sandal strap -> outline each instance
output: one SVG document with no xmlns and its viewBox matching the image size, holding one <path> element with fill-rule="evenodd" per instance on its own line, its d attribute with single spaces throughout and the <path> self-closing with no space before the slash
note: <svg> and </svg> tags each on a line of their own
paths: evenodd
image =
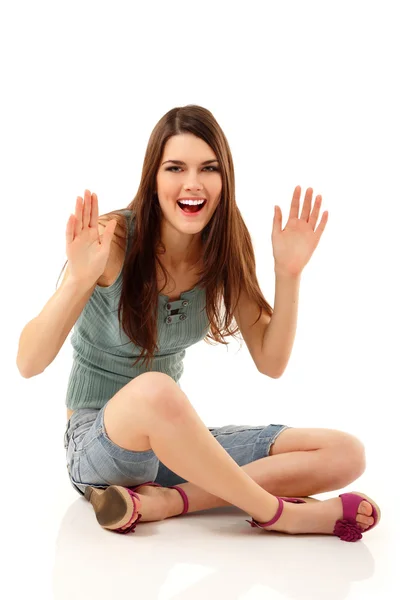
<svg viewBox="0 0 400 600">
<path fill-rule="evenodd" d="M 356 517 L 359 505 L 361 501 L 366 501 L 370 503 L 372 507 L 372 514 L 371 516 L 374 520 L 374 524 L 363 530 L 365 532 L 374 527 L 376 524 L 378 516 L 377 512 L 372 502 L 366 498 L 358 494 L 354 493 L 345 493 L 338 495 L 342 499 L 343 511 L 343 519 L 350 521 L 356 521 Z"/>
<path fill-rule="evenodd" d="M 280 517 L 283 511 L 283 501 L 287 502 L 300 504 L 301 503 L 306 503 L 306 501 L 299 498 L 285 498 L 277 497 L 279 504 L 277 511 L 273 519 L 265 523 L 261 523 L 255 520 L 253 517 L 251 521 L 246 519 L 246 522 L 250 523 L 251 526 L 254 527 L 264 528 L 273 525 Z"/>
<path fill-rule="evenodd" d="M 185 492 L 178 486 L 167 486 L 169 490 L 170 489 L 176 489 L 180 494 L 182 498 L 184 505 L 183 511 L 181 512 L 179 516 L 186 514 L 188 512 L 189 504 L 188 498 Z M 150 485 L 159 487 L 163 487 L 159 484 L 154 482 L 146 482 L 148 483 L 143 483 L 137 486 L 126 488 L 129 490 L 135 491 L 139 488 L 146 485 Z"/>
<path fill-rule="evenodd" d="M 185 492 L 178 486 L 168 486 L 170 490 L 171 489 L 176 489 L 180 494 L 182 498 L 184 505 L 183 511 L 181 512 L 179 516 L 186 514 L 188 511 L 189 505 L 188 498 Z"/>
<path fill-rule="evenodd" d="M 252 527 L 257 527 L 262 528 L 273 525 L 280 517 L 283 511 L 283 500 L 279 497 L 277 497 L 279 504 L 277 511 L 275 515 L 270 521 L 263 523 L 260 522 L 254 519 L 253 517 L 251 521 L 250 521 L 246 519 L 247 523 L 248 521 Z"/>
</svg>

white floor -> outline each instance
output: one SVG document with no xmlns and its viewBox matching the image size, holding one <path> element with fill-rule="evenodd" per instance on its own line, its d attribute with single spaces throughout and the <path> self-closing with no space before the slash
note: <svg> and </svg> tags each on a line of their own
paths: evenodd
<svg viewBox="0 0 400 600">
<path fill-rule="evenodd" d="M 91 505 L 70 486 L 65 472 L 40 483 L 35 482 L 35 474 L 27 471 L 24 486 L 11 481 L 4 493 L 13 495 L 12 514 L 6 514 L 2 535 L 3 549 L 7 549 L 7 567 L 2 578 L 3 589 L 8 589 L 7 598 L 39 597 L 43 600 L 50 598 L 57 600 L 109 600 L 110 596 L 154 600 L 199 600 L 210 599 L 271 600 L 296 599 L 300 600 L 391 599 L 398 598 L 399 585 L 394 552 L 398 550 L 399 526 L 395 516 L 395 498 L 379 493 L 382 516 L 381 524 L 356 543 L 346 543 L 330 536 L 290 536 L 257 530 L 244 521 L 249 516 L 234 507 L 219 508 L 157 523 L 139 523 L 134 533 L 123 536 L 106 531 L 97 524 Z M 371 489 L 371 483 L 364 474 L 354 489 Z M 20 514 L 19 525 L 15 524 L 13 515 Z M 317 496 L 323 500 L 332 494 Z"/>
<path fill-rule="evenodd" d="M 152 523 L 139 523 L 134 533 L 123 536 L 102 529 L 96 521 L 92 507 L 71 485 L 67 473 L 63 440 L 66 423 L 64 397 L 70 362 L 61 356 L 42 376 L 25 380 L 9 368 L 8 379 L 13 393 L 4 404 L 0 442 L 2 485 L 0 498 L 2 511 L 1 536 L 3 555 L 0 595 L 8 600 L 27 598 L 63 600 L 109 600 L 113 598 L 142 598 L 148 600 L 370 600 L 395 600 L 400 597 L 399 519 L 397 514 L 398 466 L 398 425 L 393 416 L 397 385 L 393 371 L 393 379 L 381 379 L 380 368 L 363 377 L 361 363 L 354 366 L 352 377 L 344 388 L 345 373 L 332 377 L 332 364 L 318 366 L 312 386 L 301 378 L 308 366 L 295 362 L 287 377 L 276 381 L 257 374 L 246 353 L 224 357 L 220 348 L 200 356 L 201 346 L 189 350 L 183 388 L 205 423 L 211 426 L 230 423 L 253 424 L 283 423 L 297 427 L 329 427 L 351 432 L 362 440 L 366 448 L 367 468 L 363 475 L 348 488 L 316 497 L 323 500 L 345 491 L 361 491 L 373 498 L 382 507 L 381 523 L 355 543 L 346 543 L 333 536 L 290 536 L 251 528 L 247 521 L 248 515 L 235 507 L 219 508 Z M 200 363 L 210 378 L 199 381 L 194 371 Z M 218 369 L 211 388 L 212 362 L 218 354 Z"/>
<path fill-rule="evenodd" d="M 329 387 L 323 385 L 332 367 L 328 365 L 317 372 L 313 388 L 301 382 L 294 368 L 288 378 L 275 381 L 259 375 L 249 368 L 249 374 L 233 369 L 236 359 L 246 365 L 248 358 L 245 354 L 218 359 L 218 376 L 213 383 L 213 393 L 207 392 L 209 383 L 198 384 L 193 373 L 197 360 L 196 349 L 192 347 L 188 362 L 184 388 L 205 423 L 212 425 L 235 423 L 284 423 L 294 426 L 335 428 L 353 433 L 365 443 L 368 468 L 359 479 L 343 490 L 316 496 L 321 501 L 345 491 L 361 491 L 373 498 L 382 507 L 381 523 L 355 543 L 346 543 L 333 536 L 290 536 L 251 528 L 247 521 L 248 515 L 235 507 L 219 508 L 152 523 L 139 523 L 134 533 L 123 536 L 102 529 L 96 521 L 92 507 L 70 484 L 67 473 L 63 443 L 66 419 L 63 397 L 69 361 L 54 363 L 45 375 L 27 380 L 14 373 L 8 378 L 14 393 L 4 405 L 0 449 L 2 459 L 1 538 L 3 553 L 0 595 L 8 600 L 27 598 L 63 600 L 109 600 L 113 598 L 142 598 L 146 600 L 370 600 L 395 600 L 400 597 L 399 521 L 397 511 L 398 469 L 398 426 L 392 410 L 396 387 L 395 380 L 379 381 L 379 371 L 367 378 L 353 376 L 358 385 L 341 392 L 343 376 L 332 378 Z M 245 396 L 248 381 L 254 381 L 253 394 Z M 367 398 L 379 398 L 379 413 L 376 404 Z M 204 362 L 206 371 L 212 373 L 211 365 Z M 205 354 L 204 361 L 213 359 L 213 355 Z"/>
</svg>

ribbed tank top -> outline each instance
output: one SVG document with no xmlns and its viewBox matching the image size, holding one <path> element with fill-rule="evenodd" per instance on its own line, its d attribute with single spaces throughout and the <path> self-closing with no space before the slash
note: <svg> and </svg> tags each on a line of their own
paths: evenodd
<svg viewBox="0 0 400 600">
<path fill-rule="evenodd" d="M 122 329 L 118 317 L 118 307 L 122 284 L 122 269 L 112 285 L 107 287 L 96 286 L 92 294 L 74 325 L 71 341 L 73 348 L 73 362 L 69 377 L 66 398 L 66 406 L 73 410 L 80 408 L 101 408 L 124 386 L 136 376 L 148 370 L 142 363 L 143 358 L 133 367 L 132 363 L 139 357 L 141 349 L 132 342 Z M 205 290 L 196 286 L 191 290 L 182 293 L 178 300 L 169 302 L 168 297 L 162 294 L 158 294 L 157 343 L 160 350 L 155 352 L 152 370 L 167 374 L 173 378 L 178 385 L 183 371 L 183 361 L 187 348 L 205 338 L 209 330 L 210 325 L 205 308 L 206 300 Z M 135 219 L 131 219 L 125 254 L 125 260 L 130 245 Z M 132 210 L 126 209 L 119 212 L 125 215 L 129 225 Z"/>
</svg>

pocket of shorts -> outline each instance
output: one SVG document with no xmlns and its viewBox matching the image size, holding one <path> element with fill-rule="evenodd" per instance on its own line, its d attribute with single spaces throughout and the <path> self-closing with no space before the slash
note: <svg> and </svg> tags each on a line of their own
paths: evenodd
<svg viewBox="0 0 400 600">
<path fill-rule="evenodd" d="M 106 489 L 108 486 L 108 484 L 98 484 L 91 482 L 82 482 L 75 479 L 74 478 L 71 472 L 71 470 L 69 466 L 68 469 L 68 474 L 70 481 L 72 485 L 80 494 L 84 495 L 84 491 L 83 491 L 78 487 L 81 486 L 85 487 L 90 485 L 91 487 L 99 489 Z"/>
<path fill-rule="evenodd" d="M 97 418 L 98 410 L 93 414 L 78 415 L 74 421 L 69 427 L 66 436 L 66 440 L 68 443 L 69 450 L 75 453 L 79 453 L 86 449 L 98 436 L 100 431 L 100 430 L 97 426 L 96 430 L 93 426 Z M 94 428 L 90 436 L 87 434 Z"/>
<path fill-rule="evenodd" d="M 91 487 L 95 487 L 99 489 L 104 489 L 108 484 L 94 484 L 91 482 L 82 482 L 81 480 L 79 463 L 80 461 L 80 456 L 73 455 L 70 462 L 67 465 L 68 474 L 70 481 L 73 486 L 79 493 L 84 494 L 84 492 L 78 488 L 81 486 L 86 486 L 90 485 Z"/>
</svg>

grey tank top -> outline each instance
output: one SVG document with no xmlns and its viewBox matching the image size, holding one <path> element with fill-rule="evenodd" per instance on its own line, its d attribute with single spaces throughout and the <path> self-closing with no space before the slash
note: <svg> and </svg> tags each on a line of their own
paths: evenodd
<svg viewBox="0 0 400 600">
<path fill-rule="evenodd" d="M 133 368 L 132 363 L 139 357 L 141 349 L 134 345 L 123 331 L 118 318 L 118 306 L 122 284 L 122 268 L 114 284 L 108 287 L 96 286 L 74 326 L 71 341 L 73 349 L 73 361 L 67 386 L 66 403 L 67 407 L 73 410 L 80 408 L 102 408 L 108 401 L 114 395 L 133 378 L 147 370 L 142 363 L 143 357 Z M 197 287 L 182 293 L 178 300 L 169 302 L 168 297 L 162 294 L 158 294 L 157 342 L 159 349 L 155 354 L 152 370 L 167 374 L 173 378 L 178 384 L 183 372 L 183 361 L 187 348 L 204 339 L 208 333 L 210 325 L 205 308 L 206 302 L 205 290 Z M 131 219 L 125 256 L 129 250 L 135 219 Z M 122 211 L 129 225 L 131 211 L 127 209 Z"/>
</svg>

